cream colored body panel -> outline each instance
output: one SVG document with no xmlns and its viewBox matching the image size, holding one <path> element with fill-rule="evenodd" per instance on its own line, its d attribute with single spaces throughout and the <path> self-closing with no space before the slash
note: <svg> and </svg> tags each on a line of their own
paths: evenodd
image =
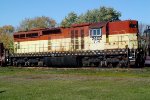
<svg viewBox="0 0 150 100">
<path fill-rule="evenodd" d="M 94 40 L 94 39 L 89 37 L 85 37 L 85 50 L 104 50 L 105 49 L 105 45 L 106 37 L 104 34 L 100 39 L 101 40 Z"/>
<path fill-rule="evenodd" d="M 46 52 L 48 50 L 47 46 L 48 48 L 48 44 L 47 40 L 41 40 L 37 41 L 29 41 L 19 42 L 15 42 L 15 52 L 18 53 L 26 53 L 41 52 Z"/>
<path fill-rule="evenodd" d="M 109 35 L 109 41 L 107 44 L 106 42 L 105 49 L 122 49 L 128 47 L 130 49 L 137 49 L 138 48 L 137 35 L 135 34 L 118 34 L 114 35 Z"/>
<path fill-rule="evenodd" d="M 128 46 L 131 50 L 132 48 L 136 49 L 138 45 L 137 44 L 137 38 L 136 34 L 117 34 L 115 35 L 109 35 L 108 41 L 106 41 L 106 35 L 102 35 L 102 36 L 99 41 L 97 41 L 92 38 L 88 36 L 89 37 L 84 37 L 84 49 L 82 49 L 83 51 L 90 50 L 97 50 L 114 49 L 122 49 L 127 47 Z M 45 40 L 33 41 L 15 42 L 15 53 L 27 53 L 44 52 L 63 51 L 74 51 L 73 46 L 73 44 L 71 44 L 71 38 L 61 38 L 59 39 Z M 78 49 L 75 50 L 77 51 L 81 51 L 81 37 L 79 37 L 75 40 L 78 40 Z"/>
</svg>

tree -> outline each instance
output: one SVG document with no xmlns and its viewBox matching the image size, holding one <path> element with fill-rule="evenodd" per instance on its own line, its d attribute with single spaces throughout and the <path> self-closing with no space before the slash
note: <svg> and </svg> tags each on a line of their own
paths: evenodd
<svg viewBox="0 0 150 100">
<path fill-rule="evenodd" d="M 76 23 L 76 22 L 78 18 L 77 14 L 73 12 L 69 13 L 67 17 L 66 17 L 62 20 L 61 25 L 63 27 L 69 27 L 71 24 Z"/>
<path fill-rule="evenodd" d="M 119 20 L 119 18 L 121 15 L 121 13 L 116 11 L 114 8 L 101 7 L 98 9 L 89 10 L 82 16 L 81 17 L 82 21 L 80 22 L 95 22 L 106 21 Z M 80 17 L 79 18 L 80 20 Z"/>
<path fill-rule="evenodd" d="M 9 50 L 11 52 L 13 52 L 13 48 L 14 50 L 13 45 L 13 33 L 15 30 L 16 29 L 12 26 L 10 25 L 6 25 L 2 27 L 0 27 L 0 42 L 2 42 L 3 43 L 5 48 Z"/>
<path fill-rule="evenodd" d="M 119 18 L 121 15 L 122 14 L 114 9 L 114 8 L 101 7 L 98 9 L 88 10 L 87 12 L 78 16 L 73 12 L 69 13 L 67 17 L 66 16 L 64 20 L 63 20 L 61 25 L 65 27 L 67 26 L 68 28 L 71 24 L 76 23 L 83 23 L 87 22 L 89 23 L 93 22 L 108 21 L 112 21 L 119 20 Z"/>
<path fill-rule="evenodd" d="M 15 30 L 15 28 L 11 25 L 6 25 L 2 27 L 0 27 L 0 33 L 5 33 L 12 34 Z"/>
<path fill-rule="evenodd" d="M 18 31 L 25 31 L 35 28 L 45 28 L 54 27 L 56 25 L 56 21 L 51 18 L 43 16 L 42 17 L 28 18 L 27 18 L 21 22 L 20 26 L 18 27 Z"/>
<path fill-rule="evenodd" d="M 117 11 L 113 8 L 111 8 L 101 7 L 99 10 L 99 12 L 100 20 L 103 21 L 118 20 L 119 20 L 119 17 L 121 17 L 121 13 Z"/>
<path fill-rule="evenodd" d="M 143 35 L 144 31 L 145 30 L 147 25 L 143 23 L 139 23 L 138 27 L 139 29 L 139 34 L 142 35 Z"/>
</svg>

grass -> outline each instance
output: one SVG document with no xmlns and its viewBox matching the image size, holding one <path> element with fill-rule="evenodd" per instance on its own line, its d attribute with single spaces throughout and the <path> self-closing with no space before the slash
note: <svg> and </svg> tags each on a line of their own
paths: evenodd
<svg viewBox="0 0 150 100">
<path fill-rule="evenodd" d="M 0 67 L 0 100 L 149 100 L 150 98 L 150 68 L 138 69 L 62 69 L 40 68 L 26 68 Z"/>
</svg>

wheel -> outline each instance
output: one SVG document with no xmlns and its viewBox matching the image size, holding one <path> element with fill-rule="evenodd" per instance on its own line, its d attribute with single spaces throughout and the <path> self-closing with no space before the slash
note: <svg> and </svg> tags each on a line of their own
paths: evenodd
<svg viewBox="0 0 150 100">
<path fill-rule="evenodd" d="M 43 61 L 39 61 L 38 64 L 39 67 L 43 67 L 44 63 L 43 65 Z"/>
<path fill-rule="evenodd" d="M 113 68 L 113 67 L 112 63 L 109 63 L 107 67 L 109 68 Z"/>
<path fill-rule="evenodd" d="M 119 68 L 123 67 L 122 66 L 121 62 L 120 64 L 119 62 L 116 67 Z"/>
<path fill-rule="evenodd" d="M 100 61 L 98 67 L 101 68 L 103 67 L 102 61 Z"/>
</svg>

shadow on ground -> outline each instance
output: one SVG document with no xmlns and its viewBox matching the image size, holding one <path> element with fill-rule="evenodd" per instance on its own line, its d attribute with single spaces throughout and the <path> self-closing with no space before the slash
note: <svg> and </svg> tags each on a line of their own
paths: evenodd
<svg viewBox="0 0 150 100">
<path fill-rule="evenodd" d="M 0 91 L 0 93 L 3 93 L 7 91 L 4 90 L 2 91 Z"/>
</svg>

